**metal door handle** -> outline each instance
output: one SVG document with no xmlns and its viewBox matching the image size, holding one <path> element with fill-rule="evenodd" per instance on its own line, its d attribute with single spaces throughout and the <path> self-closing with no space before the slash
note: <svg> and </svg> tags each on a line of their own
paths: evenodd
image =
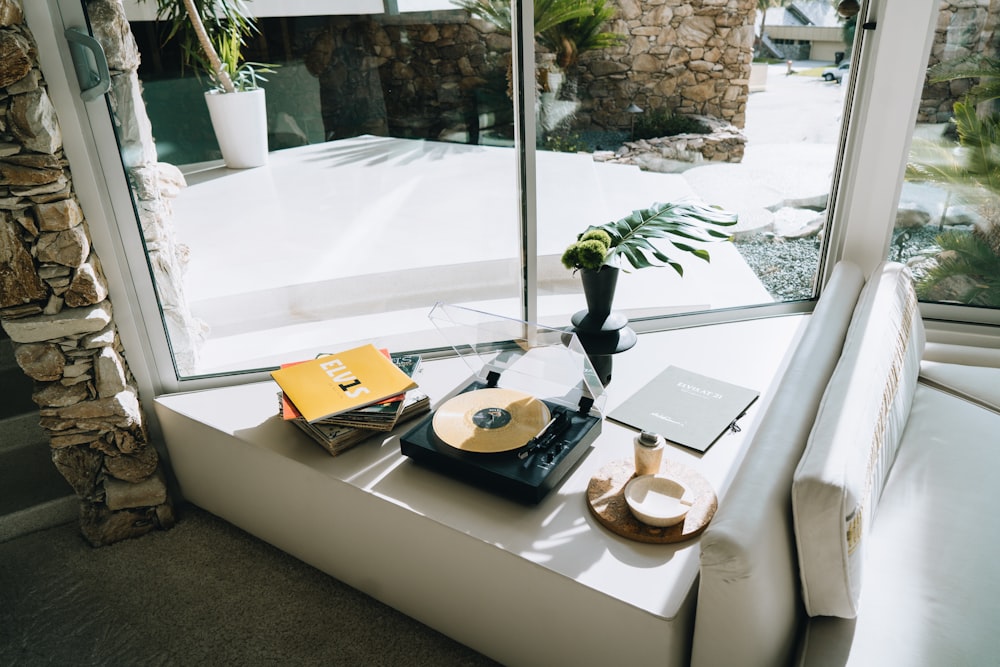
<svg viewBox="0 0 1000 667">
<path fill-rule="evenodd" d="M 108 65 L 103 49 L 98 41 L 82 30 L 77 28 L 67 28 L 65 33 L 81 90 L 81 96 L 84 101 L 90 101 L 104 95 L 110 90 L 111 83 Z"/>
</svg>

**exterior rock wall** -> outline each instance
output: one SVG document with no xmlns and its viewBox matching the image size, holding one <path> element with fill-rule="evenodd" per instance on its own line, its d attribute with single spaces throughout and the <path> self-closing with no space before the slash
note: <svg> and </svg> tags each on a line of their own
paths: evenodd
<svg viewBox="0 0 1000 667">
<path fill-rule="evenodd" d="M 494 112 L 510 100 L 503 98 L 512 41 L 493 26 L 456 10 L 419 15 L 387 17 L 330 17 L 305 61 L 311 73 L 320 78 L 327 131 L 334 137 L 386 127 L 392 135 L 433 137 L 463 123 L 475 135 L 478 114 Z M 625 109 L 633 102 L 646 110 L 665 109 L 676 113 L 716 117 L 740 129 L 744 126 L 751 66 L 756 4 L 750 0 L 610 0 L 619 6 L 616 17 L 606 29 L 626 37 L 621 46 L 586 52 L 566 74 L 567 83 L 560 95 L 577 97 L 581 103 L 572 122 L 574 129 L 625 129 L 632 121 Z M 352 44 L 347 36 L 365 32 L 364 44 Z M 369 84 L 376 69 L 381 90 Z M 365 102 L 366 93 L 383 99 Z M 369 24 L 359 32 L 358 20 Z"/>
<path fill-rule="evenodd" d="M 712 116 L 743 129 L 751 67 L 756 3 L 749 0 L 619 0 L 619 14 L 611 29 L 626 36 L 625 46 L 584 54 L 581 58 L 581 97 L 584 101 L 583 114 L 588 114 L 594 124 L 604 127 L 625 128 L 629 123 L 625 109 L 632 102 L 645 109 L 668 109 L 676 113 Z"/>
<path fill-rule="evenodd" d="M 928 67 L 933 66 L 942 61 L 950 60 L 977 53 L 994 57 L 1000 54 L 1000 0 L 942 0 Z M 933 123 L 947 122 L 951 117 L 954 102 L 960 100 L 970 87 L 969 79 L 938 83 L 925 83 L 921 104 L 918 113 L 918 122 Z"/>
<path fill-rule="evenodd" d="M 116 328 L 101 263 L 91 246 L 89 227 L 73 190 L 72 175 L 64 155 L 60 127 L 37 63 L 37 50 L 17 0 L 0 0 L 0 257 L 0 322 L 13 342 L 16 362 L 35 383 L 34 400 L 39 407 L 41 424 L 50 438 L 52 460 L 81 500 L 81 532 L 95 547 L 173 525 L 173 512 L 157 452 L 149 442 L 135 382 L 130 373 Z"/>
</svg>

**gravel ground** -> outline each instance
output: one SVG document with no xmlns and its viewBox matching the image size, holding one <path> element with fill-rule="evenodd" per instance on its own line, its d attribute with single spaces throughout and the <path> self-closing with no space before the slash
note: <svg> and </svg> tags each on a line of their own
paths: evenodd
<svg viewBox="0 0 1000 667">
<path fill-rule="evenodd" d="M 758 234 L 735 241 L 736 246 L 745 260 L 758 276 L 773 297 L 778 300 L 787 301 L 813 298 L 813 284 L 821 249 L 818 237 L 803 239 L 785 239 L 763 234 Z M 905 263 L 911 258 L 924 256 L 932 253 L 939 230 L 933 226 L 917 230 L 909 230 L 905 235 L 897 234 L 890 249 L 888 259 Z M 915 270 L 915 277 L 920 277 Z"/>
</svg>

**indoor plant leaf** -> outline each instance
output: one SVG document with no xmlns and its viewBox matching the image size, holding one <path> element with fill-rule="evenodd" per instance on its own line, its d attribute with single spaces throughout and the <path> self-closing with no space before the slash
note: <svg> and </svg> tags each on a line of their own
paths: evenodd
<svg viewBox="0 0 1000 667">
<path fill-rule="evenodd" d="M 623 257 L 633 269 L 665 265 L 671 266 L 681 274 L 680 266 L 666 250 L 651 243 L 650 239 L 668 239 L 676 250 L 709 261 L 709 253 L 705 250 L 683 243 L 674 242 L 675 238 L 704 242 L 729 239 L 730 235 L 715 227 L 727 227 L 737 223 L 737 215 L 726 211 L 694 202 L 657 203 L 644 210 L 636 210 L 620 220 L 588 228 L 605 230 L 613 240 L 605 264 L 618 265 Z"/>
</svg>

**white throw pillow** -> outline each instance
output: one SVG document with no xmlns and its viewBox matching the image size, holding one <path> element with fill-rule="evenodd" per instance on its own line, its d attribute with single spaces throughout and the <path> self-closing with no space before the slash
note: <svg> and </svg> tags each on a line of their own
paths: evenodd
<svg viewBox="0 0 1000 667">
<path fill-rule="evenodd" d="M 871 528 L 881 490 L 896 453 L 915 390 L 925 338 L 910 275 L 902 265 L 887 262 L 874 271 L 858 300 L 840 359 L 828 385 L 804 453 L 795 472 L 792 489 L 793 518 L 805 607 L 810 616 L 835 616 L 850 618 L 857 616 L 864 548 L 863 538 Z"/>
</svg>

